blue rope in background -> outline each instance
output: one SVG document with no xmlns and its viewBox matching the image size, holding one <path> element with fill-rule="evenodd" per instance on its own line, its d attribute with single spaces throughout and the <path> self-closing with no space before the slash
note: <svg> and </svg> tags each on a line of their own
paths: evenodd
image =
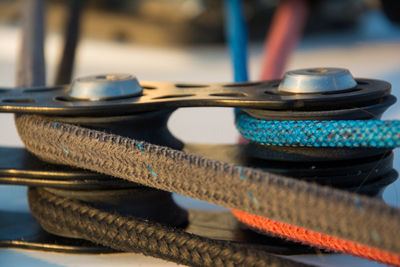
<svg viewBox="0 0 400 267">
<path fill-rule="evenodd" d="M 248 81 L 247 60 L 247 30 L 244 17 L 241 0 L 225 0 L 226 33 L 232 61 L 234 73 L 234 82 L 243 82 Z"/>
<path fill-rule="evenodd" d="M 289 146 L 318 147 L 364 147 L 387 148 L 394 148 L 400 146 L 400 120 L 389 121 L 371 120 L 350 120 L 328 121 L 268 121 L 254 118 L 242 111 L 236 113 L 236 126 L 239 131 L 247 140 L 264 145 Z"/>
</svg>

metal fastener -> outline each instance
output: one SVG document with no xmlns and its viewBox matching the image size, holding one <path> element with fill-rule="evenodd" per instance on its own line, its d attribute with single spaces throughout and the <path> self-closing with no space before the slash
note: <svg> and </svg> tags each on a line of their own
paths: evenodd
<svg viewBox="0 0 400 267">
<path fill-rule="evenodd" d="M 72 84 L 70 92 L 70 96 L 79 99 L 84 99 L 94 101 L 99 100 L 103 100 L 142 95 L 142 88 L 139 83 L 136 77 L 132 75 L 126 74 L 107 74 L 105 75 L 89 76 L 75 79 Z"/>
<path fill-rule="evenodd" d="M 341 91 L 353 88 L 358 84 L 347 69 L 337 68 L 314 68 L 312 69 L 302 69 L 298 70 L 290 71 L 286 73 L 278 88 L 279 91 L 295 93 L 313 93 L 330 92 Z"/>
</svg>

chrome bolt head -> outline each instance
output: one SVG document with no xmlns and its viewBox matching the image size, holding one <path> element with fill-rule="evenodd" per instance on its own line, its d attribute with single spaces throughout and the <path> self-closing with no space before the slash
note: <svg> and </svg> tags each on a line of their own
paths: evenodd
<svg viewBox="0 0 400 267">
<path fill-rule="evenodd" d="M 299 94 L 304 93 L 315 93 L 330 92 L 341 91 L 353 88 L 357 85 L 357 83 L 349 71 L 349 70 L 341 68 L 313 68 L 309 69 L 302 69 L 298 70 L 290 71 L 286 73 L 277 90 L 284 92 L 297 93 Z"/>
<path fill-rule="evenodd" d="M 104 75 L 97 75 L 78 78 L 73 81 L 71 88 L 69 93 L 71 97 L 79 99 L 83 99 L 93 101 L 105 100 L 109 99 L 136 96 L 142 95 L 142 88 L 139 83 L 136 77 L 132 75 L 128 74 L 106 74 Z"/>
</svg>

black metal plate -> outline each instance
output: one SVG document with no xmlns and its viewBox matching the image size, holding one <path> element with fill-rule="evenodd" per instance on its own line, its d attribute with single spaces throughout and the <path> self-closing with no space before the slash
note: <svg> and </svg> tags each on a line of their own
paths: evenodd
<svg viewBox="0 0 400 267">
<path fill-rule="evenodd" d="M 70 189 L 87 189 L 110 188 L 121 188 L 136 187 L 139 185 L 132 183 L 120 179 L 116 179 L 112 177 L 70 167 L 51 164 L 42 161 L 23 148 L 7 147 L 0 147 L 0 184 L 7 184 L 50 187 Z"/>
<path fill-rule="evenodd" d="M 71 116 L 108 116 L 133 114 L 142 112 L 183 107 L 215 106 L 260 109 L 289 110 L 321 110 L 346 108 L 362 106 L 390 94 L 391 85 L 384 81 L 365 79 L 357 79 L 358 84 L 355 88 L 335 93 L 297 94 L 278 92 L 279 81 L 248 83 L 220 84 L 189 84 L 166 82 L 141 82 L 143 89 L 142 96 L 95 101 L 73 99 L 68 94 L 70 87 L 64 86 L 49 88 L 28 88 L 6 89 L 0 90 L 0 112 L 5 112 L 39 114 Z"/>
<path fill-rule="evenodd" d="M 244 111 L 253 117 L 266 120 L 355 120 L 376 119 L 380 119 L 381 115 L 392 105 L 396 102 L 396 97 L 390 95 L 384 98 L 379 99 L 377 103 L 372 103 L 371 105 L 367 105 L 360 107 L 355 106 L 350 108 L 337 109 L 333 110 L 305 111 L 299 111 L 291 110 L 283 111 L 260 109 L 244 109 Z"/>
</svg>

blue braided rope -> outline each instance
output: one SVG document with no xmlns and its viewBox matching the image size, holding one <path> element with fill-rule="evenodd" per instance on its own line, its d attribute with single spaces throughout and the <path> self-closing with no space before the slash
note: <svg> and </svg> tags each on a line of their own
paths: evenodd
<svg viewBox="0 0 400 267">
<path fill-rule="evenodd" d="M 394 148 L 400 146 L 400 120 L 389 121 L 371 120 L 350 120 L 328 121 L 269 121 L 253 118 L 244 112 L 240 111 L 236 115 L 236 126 L 239 131 L 247 140 L 264 145 L 289 146 L 316 147 L 364 147 L 387 148 Z"/>
<path fill-rule="evenodd" d="M 235 82 L 243 82 L 248 81 L 247 60 L 247 30 L 244 17 L 241 0 L 225 0 L 225 9 L 226 29 L 225 29 L 229 47 L 233 66 L 234 74 L 234 78 Z"/>
</svg>

